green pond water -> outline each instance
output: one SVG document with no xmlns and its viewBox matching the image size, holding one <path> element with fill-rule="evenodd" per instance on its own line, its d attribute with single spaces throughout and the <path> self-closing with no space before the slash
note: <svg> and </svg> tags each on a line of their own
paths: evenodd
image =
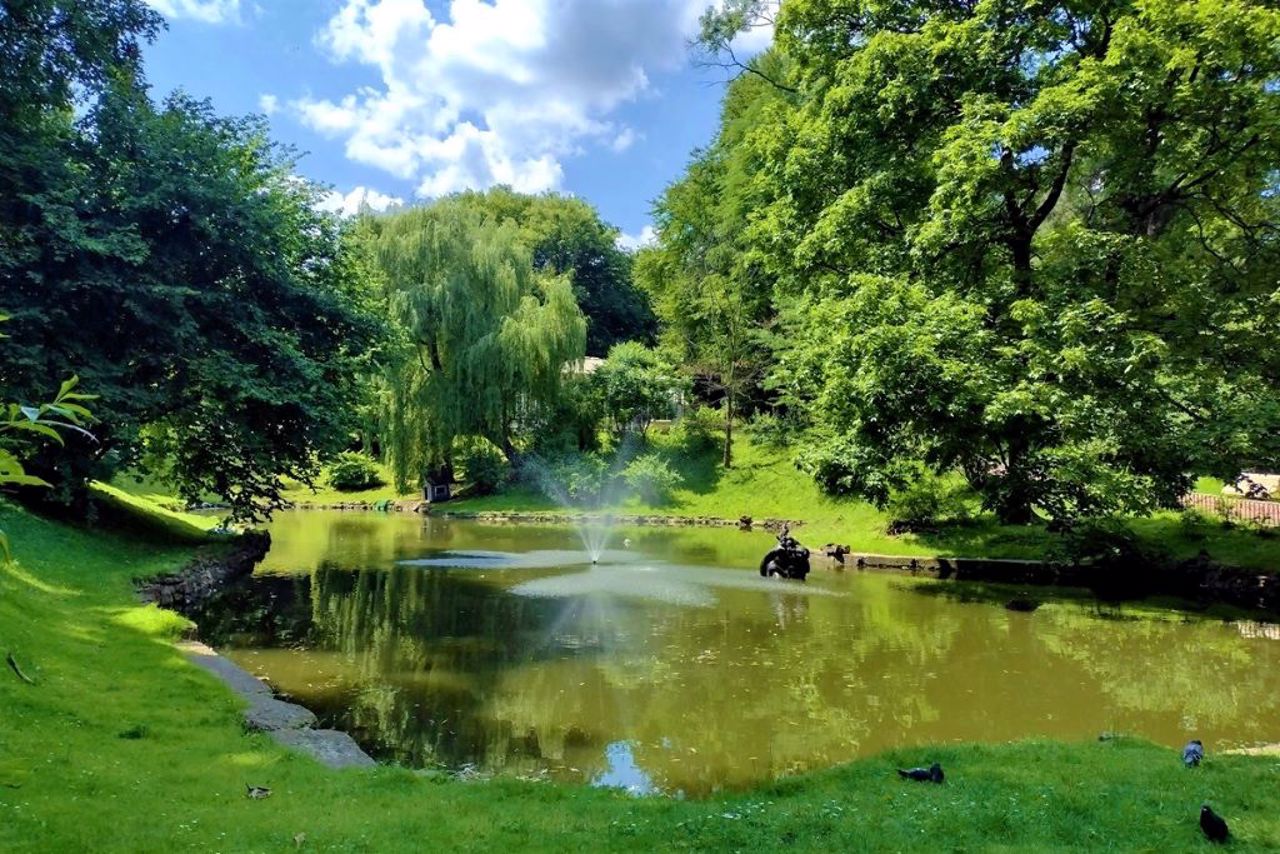
<svg viewBox="0 0 1280 854">
<path fill-rule="evenodd" d="M 1037 736 L 1083 740 L 1111 730 L 1177 746 L 1196 736 L 1212 751 L 1280 741 L 1280 626 L 1250 621 L 1227 622 L 1140 605 L 1103 605 L 1085 597 L 1048 598 L 1034 613 L 1009 612 L 1003 603 L 1015 595 L 1052 596 L 1051 590 L 972 586 L 857 570 L 835 571 L 818 562 L 807 583 L 760 579 L 754 567 L 773 541 L 769 534 L 717 529 L 623 529 L 598 566 L 589 565 L 573 530 L 391 515 L 305 511 L 280 514 L 270 526 L 273 548 L 256 573 L 198 616 L 204 635 L 228 655 L 322 717 L 322 724 L 350 731 L 375 757 L 408 765 L 569 780 L 695 796 L 834 764 L 901 746 L 921 746 L 919 761 L 927 764 L 930 744 L 958 741 L 998 742 Z"/>
</svg>

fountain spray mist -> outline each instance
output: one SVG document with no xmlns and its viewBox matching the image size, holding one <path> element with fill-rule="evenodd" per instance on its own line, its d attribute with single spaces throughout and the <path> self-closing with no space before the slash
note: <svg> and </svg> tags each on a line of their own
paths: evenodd
<svg viewBox="0 0 1280 854">
<path fill-rule="evenodd" d="M 573 525 L 592 564 L 598 564 L 610 540 L 615 521 L 612 511 L 627 495 L 628 489 L 621 472 L 635 455 L 637 443 L 634 437 L 628 435 L 613 453 L 612 460 L 596 469 L 594 462 L 603 462 L 597 457 L 584 456 L 579 458 L 577 471 L 572 464 L 557 465 L 532 456 L 522 461 L 523 474 L 528 481 L 563 508 L 580 512 L 583 516 L 573 521 Z"/>
</svg>

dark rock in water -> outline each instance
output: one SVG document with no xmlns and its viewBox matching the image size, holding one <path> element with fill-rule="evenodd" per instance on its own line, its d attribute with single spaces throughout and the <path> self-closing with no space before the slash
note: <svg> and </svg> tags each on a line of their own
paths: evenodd
<svg viewBox="0 0 1280 854">
<path fill-rule="evenodd" d="M 944 782 L 944 774 L 940 764 L 935 762 L 928 768 L 919 767 L 910 769 L 896 769 L 899 776 L 905 779 L 910 779 L 919 782 L 931 782 L 940 784 Z"/>
<path fill-rule="evenodd" d="M 1041 603 L 1029 598 L 1017 597 L 1006 602 L 1005 606 L 1007 610 L 1019 612 L 1032 612 L 1038 609 Z"/>
<path fill-rule="evenodd" d="M 1199 765 L 1204 757 L 1204 750 L 1201 740 L 1195 739 L 1189 742 L 1184 748 L 1182 754 L 1182 760 L 1187 767 L 1195 767 Z"/>
<path fill-rule="evenodd" d="M 1229 830 L 1227 822 L 1213 811 L 1207 803 L 1201 807 L 1200 818 L 1200 826 L 1206 837 L 1213 842 L 1222 843 L 1226 841 L 1229 835 Z"/>
</svg>

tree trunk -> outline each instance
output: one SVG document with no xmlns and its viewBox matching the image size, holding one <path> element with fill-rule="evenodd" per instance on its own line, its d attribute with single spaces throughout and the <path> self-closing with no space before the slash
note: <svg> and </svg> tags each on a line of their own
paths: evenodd
<svg viewBox="0 0 1280 854">
<path fill-rule="evenodd" d="M 996 509 L 997 516 L 1001 524 L 1022 526 L 1031 524 L 1035 518 L 1031 502 L 1029 497 L 1024 490 L 1019 490 L 1012 493 L 1006 494 L 1000 504 Z"/>
<path fill-rule="evenodd" d="M 1013 277 L 1018 297 L 1023 298 L 1030 296 L 1032 292 L 1032 255 L 1031 236 L 1020 236 L 1010 241 L 1008 245 L 1011 251 L 1013 264 Z"/>
<path fill-rule="evenodd" d="M 725 436 L 723 448 L 722 462 L 725 469 L 730 469 L 732 466 L 732 451 L 733 431 L 734 409 L 734 397 L 731 391 L 726 397 L 726 419 Z"/>
<path fill-rule="evenodd" d="M 1034 517 L 1031 486 L 1024 462 L 1029 450 L 1029 442 L 1018 432 L 1009 441 L 1006 469 L 1004 473 L 1000 500 L 995 509 L 1000 522 L 1007 525 L 1027 525 L 1033 523 Z"/>
</svg>

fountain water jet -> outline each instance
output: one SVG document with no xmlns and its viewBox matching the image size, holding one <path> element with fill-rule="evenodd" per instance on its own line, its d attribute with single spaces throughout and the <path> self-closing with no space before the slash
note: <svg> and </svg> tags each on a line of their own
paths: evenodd
<svg viewBox="0 0 1280 854">
<path fill-rule="evenodd" d="M 635 440 L 629 435 L 615 452 L 613 459 L 605 471 L 598 474 L 599 482 L 595 488 L 582 489 L 568 484 L 544 461 L 536 457 L 526 458 L 522 463 L 526 478 L 561 507 L 589 514 L 588 518 L 573 521 L 573 527 L 581 540 L 592 565 L 599 565 L 611 536 L 614 519 L 609 509 L 617 506 L 627 493 L 626 485 L 619 474 L 635 453 Z"/>
</svg>

